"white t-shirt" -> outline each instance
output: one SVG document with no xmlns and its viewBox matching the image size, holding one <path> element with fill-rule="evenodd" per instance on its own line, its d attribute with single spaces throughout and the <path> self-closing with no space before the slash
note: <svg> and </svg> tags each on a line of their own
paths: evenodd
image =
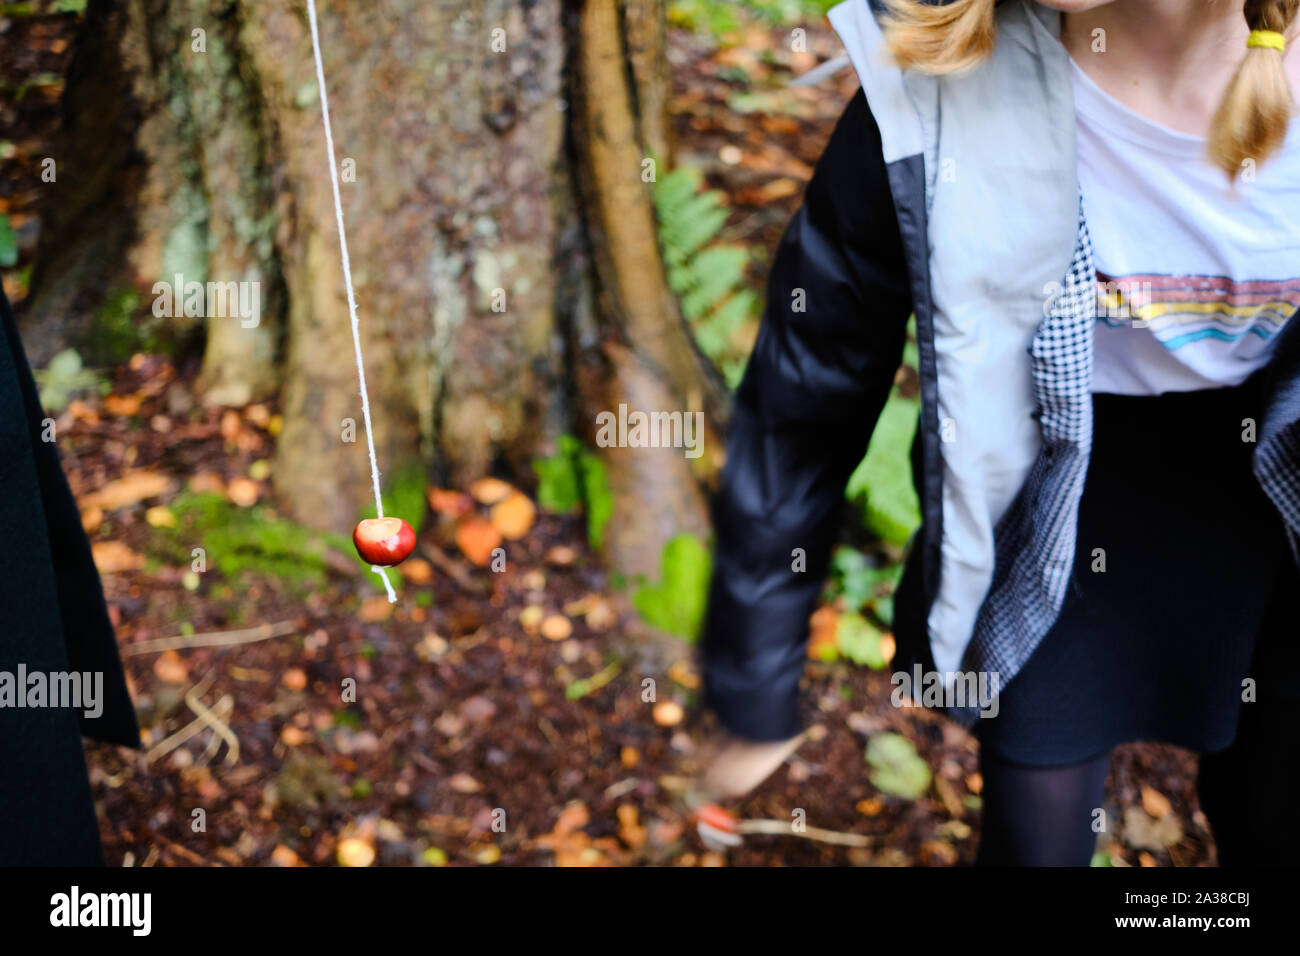
<svg viewBox="0 0 1300 956">
<path fill-rule="evenodd" d="M 1300 307 L 1300 122 L 1293 122 L 1282 150 L 1232 186 L 1207 157 L 1205 139 L 1174 131 L 1119 104 L 1073 63 L 1079 177 L 1098 275 L 1098 319 L 1096 325 L 1093 391 L 1136 395 L 1236 385 L 1267 363 L 1278 332 Z"/>
</svg>

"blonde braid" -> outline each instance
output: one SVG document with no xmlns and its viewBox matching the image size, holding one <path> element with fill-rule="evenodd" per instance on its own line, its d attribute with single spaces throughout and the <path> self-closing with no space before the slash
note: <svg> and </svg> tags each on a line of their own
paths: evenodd
<svg viewBox="0 0 1300 956">
<path fill-rule="evenodd" d="M 900 67 L 937 75 L 960 72 L 972 68 L 991 54 L 995 37 L 994 14 L 995 0 L 958 0 L 942 5 L 927 4 L 914 0 L 884 0 L 888 15 L 883 24 L 886 40 L 893 57 Z"/>
<path fill-rule="evenodd" d="M 1248 159 L 1260 163 L 1279 148 L 1285 139 L 1294 110 L 1294 101 L 1283 63 L 1283 51 L 1268 45 L 1256 45 L 1248 49 L 1217 108 L 1211 128 L 1208 156 L 1234 181 Z M 1300 0 L 1246 0 L 1244 7 L 1245 18 L 1251 30 L 1285 34 L 1295 18 Z"/>
</svg>

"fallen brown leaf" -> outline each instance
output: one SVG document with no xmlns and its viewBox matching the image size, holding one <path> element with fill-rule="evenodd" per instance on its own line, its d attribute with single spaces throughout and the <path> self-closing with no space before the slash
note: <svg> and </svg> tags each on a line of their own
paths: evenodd
<svg viewBox="0 0 1300 956">
<path fill-rule="evenodd" d="M 241 420 L 238 412 L 231 410 L 227 410 L 222 415 L 220 421 L 220 435 L 229 442 L 233 441 L 239 436 L 242 426 Z"/>
<path fill-rule="evenodd" d="M 573 564 L 577 556 L 576 550 L 572 547 L 565 545 L 557 545 L 547 550 L 544 560 L 550 564 L 561 567 L 565 567 Z"/>
<path fill-rule="evenodd" d="M 100 526 L 104 517 L 102 509 L 98 507 L 92 506 L 81 511 L 81 519 L 84 530 L 89 534 L 97 530 Z"/>
<path fill-rule="evenodd" d="M 456 532 L 456 544 L 471 562 L 480 567 L 486 567 L 490 560 L 493 552 L 501 543 L 501 533 L 489 521 L 476 517 L 467 517 L 459 523 Z"/>
<path fill-rule="evenodd" d="M 174 513 L 168 507 L 159 505 L 151 507 L 146 511 L 145 517 L 148 524 L 153 527 L 175 527 L 177 523 Z"/>
<path fill-rule="evenodd" d="M 603 599 L 597 599 L 585 615 L 585 619 L 587 626 L 594 630 L 603 630 L 616 621 L 616 615 L 610 604 Z"/>
<path fill-rule="evenodd" d="M 138 469 L 128 472 L 118 479 L 109 482 L 97 490 L 83 497 L 80 503 L 83 508 L 99 507 L 105 511 L 110 511 L 132 505 L 142 500 L 160 495 L 168 489 L 170 481 L 166 475 L 144 469 Z"/>
<path fill-rule="evenodd" d="M 357 837 L 344 838 L 339 842 L 337 852 L 337 860 L 341 865 L 351 867 L 368 867 L 373 864 L 376 857 L 376 852 L 373 844 L 364 839 Z"/>
<path fill-rule="evenodd" d="M 291 724 L 284 726 L 280 736 L 281 741 L 287 746 L 292 747 L 298 747 L 305 743 L 310 739 L 310 735 L 305 731 Z"/>
<path fill-rule="evenodd" d="M 886 663 L 891 662 L 896 652 L 896 641 L 892 633 L 883 633 L 880 639 L 879 647 L 882 658 Z"/>
<path fill-rule="evenodd" d="M 92 556 L 97 569 L 105 574 L 143 569 L 145 562 L 144 556 L 133 551 L 124 543 L 117 541 L 99 541 L 92 544 Z"/>
<path fill-rule="evenodd" d="M 657 702 L 652 711 L 653 720 L 657 725 L 665 727 L 675 726 L 681 722 L 684 717 L 684 709 L 677 702 L 670 700 Z"/>
<path fill-rule="evenodd" d="M 125 395 L 109 395 L 104 398 L 102 406 L 105 413 L 112 416 L 129 417 L 138 414 L 144 397 L 143 393 L 137 392 Z"/>
<path fill-rule="evenodd" d="M 834 607 L 822 604 L 811 616 L 809 621 L 810 637 L 807 648 L 807 656 L 820 661 L 824 653 L 837 652 L 837 627 L 838 615 Z"/>
<path fill-rule="evenodd" d="M 366 623 L 374 623 L 386 620 L 392 615 L 395 606 L 389 602 L 386 596 L 381 594 L 372 596 L 363 600 L 358 613 L 359 620 Z"/>
<path fill-rule="evenodd" d="M 250 507 L 256 503 L 260 496 L 260 488 L 256 482 L 248 478 L 236 477 L 229 482 L 226 491 L 227 496 L 230 501 L 240 507 Z"/>
<path fill-rule="evenodd" d="M 401 573 L 405 579 L 416 585 L 423 585 L 429 583 L 433 577 L 433 569 L 431 563 L 421 558 L 413 557 L 401 563 Z"/>
<path fill-rule="evenodd" d="M 520 611 L 518 619 L 521 626 L 527 634 L 537 634 L 545 615 L 543 608 L 539 605 L 533 604 L 525 607 Z"/>
<path fill-rule="evenodd" d="M 496 844 L 487 844 L 471 847 L 470 851 L 475 861 L 481 865 L 492 865 L 498 862 L 501 858 L 501 850 Z"/>
<path fill-rule="evenodd" d="M 516 490 L 513 486 L 502 480 L 490 477 L 484 477 L 469 485 L 469 494 L 482 505 L 493 505 L 503 500 Z"/>
<path fill-rule="evenodd" d="M 434 487 L 427 488 L 426 496 L 431 508 L 435 513 L 451 517 L 460 517 L 473 511 L 474 507 L 473 499 L 461 492 Z"/>
<path fill-rule="evenodd" d="M 189 480 L 189 489 L 196 493 L 208 493 L 225 494 L 225 484 L 222 478 L 215 472 L 206 471 L 195 473 Z"/>
<path fill-rule="evenodd" d="M 1144 784 L 1141 788 L 1141 802 L 1144 809 L 1151 817 L 1159 819 L 1169 815 L 1172 811 L 1172 806 L 1170 801 L 1167 797 L 1151 787 Z"/>
<path fill-rule="evenodd" d="M 174 684 L 186 684 L 189 679 L 189 673 L 187 665 L 173 649 L 161 654 L 154 663 L 153 669 L 156 676 L 165 683 Z"/>
<path fill-rule="evenodd" d="M 644 845 L 647 838 L 647 829 L 640 825 L 638 809 L 634 804 L 620 804 L 616 812 L 619 823 L 619 836 L 627 846 L 635 849 Z"/>
<path fill-rule="evenodd" d="M 567 639 L 572 633 L 572 624 L 568 618 L 561 615 L 556 614 L 545 617 L 540 624 L 540 632 L 543 637 L 552 641 L 559 641 Z"/>
<path fill-rule="evenodd" d="M 469 774 L 460 772 L 453 775 L 447 783 L 453 791 L 463 794 L 472 794 L 480 792 L 483 788 L 482 784 Z"/>
<path fill-rule="evenodd" d="M 67 414 L 71 415 L 74 421 L 83 421 L 89 424 L 94 425 L 98 424 L 99 420 L 98 412 L 81 400 L 72 400 L 67 407 Z"/>
<path fill-rule="evenodd" d="M 301 859 L 295 851 L 283 844 L 278 844 L 271 853 L 270 861 L 273 866 L 286 867 L 299 867 L 307 865 Z"/>
<path fill-rule="evenodd" d="M 513 491 L 491 508 L 490 521 L 507 540 L 517 540 L 523 538 L 532 527 L 535 519 L 536 509 L 532 501 L 521 492 Z"/>
</svg>

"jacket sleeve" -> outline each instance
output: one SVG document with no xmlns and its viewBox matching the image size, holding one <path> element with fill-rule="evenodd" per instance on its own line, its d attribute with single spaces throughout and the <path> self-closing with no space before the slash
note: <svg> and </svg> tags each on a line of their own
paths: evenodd
<svg viewBox="0 0 1300 956">
<path fill-rule="evenodd" d="M 824 582 L 849 476 L 863 456 L 901 360 L 911 302 L 907 271 L 877 125 L 860 90 L 843 114 L 807 188 L 803 205 L 786 229 L 770 272 L 763 323 L 736 397 L 722 479 L 713 503 L 715 557 L 702 645 L 705 700 L 732 734 L 754 741 L 785 740 L 799 732 L 798 685 L 804 670 L 809 618 Z M 799 548 L 807 565 L 798 568 Z"/>
</svg>

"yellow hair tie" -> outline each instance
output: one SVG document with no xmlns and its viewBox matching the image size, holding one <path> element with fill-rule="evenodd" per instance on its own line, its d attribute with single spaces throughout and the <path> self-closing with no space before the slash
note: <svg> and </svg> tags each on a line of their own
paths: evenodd
<svg viewBox="0 0 1300 956">
<path fill-rule="evenodd" d="M 1252 30 L 1247 41 L 1248 48 L 1265 47 L 1285 51 L 1285 36 L 1280 32 L 1268 30 Z"/>
</svg>

